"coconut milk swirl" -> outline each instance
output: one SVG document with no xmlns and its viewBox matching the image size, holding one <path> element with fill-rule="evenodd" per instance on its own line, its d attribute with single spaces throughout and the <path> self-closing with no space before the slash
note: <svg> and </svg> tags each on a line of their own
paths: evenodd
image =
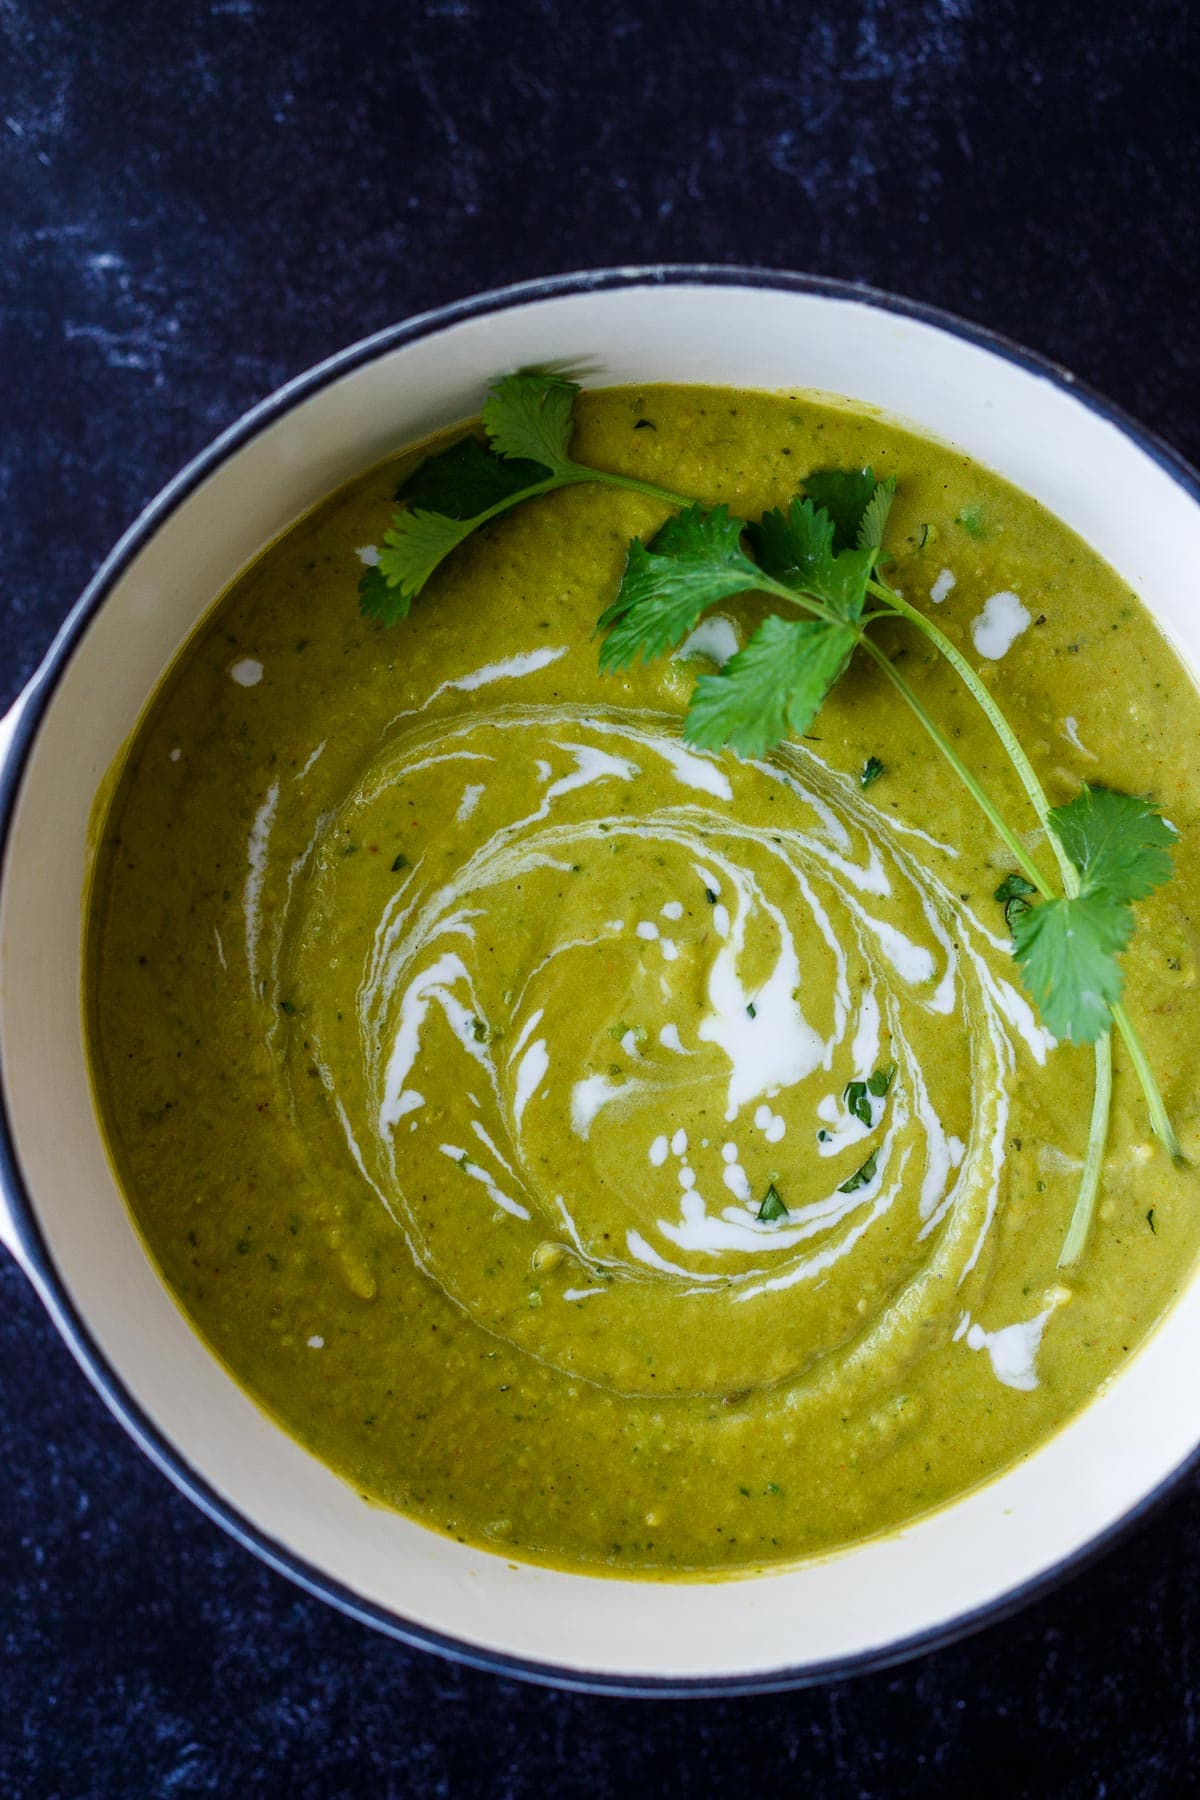
<svg viewBox="0 0 1200 1800">
<path fill-rule="evenodd" d="M 672 714 L 487 703 L 487 694 L 403 721 L 291 871 L 285 916 L 253 931 L 257 963 L 275 955 L 262 1004 L 276 1018 L 273 984 L 285 977 L 307 996 L 303 1058 L 326 1086 L 331 1127 L 428 1272 L 479 1325 L 576 1377 L 626 1395 L 708 1394 L 791 1408 L 832 1388 L 868 1399 L 984 1300 L 1018 1062 L 1043 1062 L 1050 1041 L 1005 972 L 1008 951 L 957 890 L 954 849 L 899 821 L 799 743 L 760 763 L 698 754 L 684 745 Z M 886 1094 L 868 1095 L 869 1123 L 846 1105 L 846 1087 L 895 1066 Z M 325 1000 L 333 966 L 357 980 L 354 1009 Z M 571 1313 L 570 1330 L 544 1331 L 551 1309 Z M 759 1219 L 770 1186 L 786 1210 Z M 260 819 L 254 855 L 268 854 Z"/>
</svg>

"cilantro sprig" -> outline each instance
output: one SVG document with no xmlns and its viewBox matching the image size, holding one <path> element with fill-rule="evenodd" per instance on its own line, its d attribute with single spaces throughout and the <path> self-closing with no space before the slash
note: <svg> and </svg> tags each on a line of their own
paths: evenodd
<svg viewBox="0 0 1200 1800">
<path fill-rule="evenodd" d="M 576 384 L 557 374 L 528 371 L 495 382 L 481 416 L 487 444 L 470 434 L 424 461 L 397 492 L 401 504 L 359 586 L 362 611 L 385 625 L 401 619 L 445 559 L 476 531 L 515 506 L 564 487 L 591 481 L 636 492 L 667 506 L 672 514 L 652 537 L 631 542 L 619 591 L 598 620 L 601 668 L 609 673 L 654 660 L 678 647 L 711 606 L 748 594 L 775 603 L 742 648 L 716 673 L 700 675 L 691 695 L 683 735 L 701 749 L 761 758 L 791 733 L 804 734 L 857 653 L 866 656 L 910 710 L 1007 848 L 1016 868 L 997 889 L 1023 982 L 1054 1037 L 1095 1045 L 1096 1081 L 1083 1175 L 1060 1263 L 1073 1263 L 1083 1251 L 1097 1195 L 1111 1103 L 1111 1029 L 1117 1027 L 1141 1084 L 1156 1134 L 1175 1158 L 1182 1152 L 1143 1047 L 1123 1004 L 1124 975 L 1119 960 L 1134 931 L 1133 905 L 1169 877 L 1175 832 L 1147 800 L 1089 785 L 1067 806 L 1052 808 L 1023 747 L 978 673 L 941 629 L 886 581 L 885 537 L 895 479 L 877 480 L 871 468 L 814 471 L 788 506 L 748 521 L 639 479 L 576 462 L 571 454 Z M 880 619 L 906 623 L 920 632 L 954 671 L 988 721 L 1025 791 L 1059 872 L 1057 888 L 869 630 Z M 843 1187 L 849 1193 L 875 1176 L 874 1156 Z M 858 779 L 864 789 L 883 771 L 873 756 Z"/>
<path fill-rule="evenodd" d="M 570 453 L 574 429 L 573 406 L 580 385 L 552 372 L 522 371 L 495 381 L 481 413 L 487 445 L 471 433 L 424 460 L 395 492 L 400 505 L 383 536 L 377 563 L 367 568 L 359 583 L 360 611 L 381 624 L 392 625 L 409 615 L 413 602 L 448 556 L 474 533 L 515 506 L 567 486 L 597 483 L 639 493 L 675 508 L 687 504 L 684 497 L 637 478 L 575 462 Z"/>
</svg>

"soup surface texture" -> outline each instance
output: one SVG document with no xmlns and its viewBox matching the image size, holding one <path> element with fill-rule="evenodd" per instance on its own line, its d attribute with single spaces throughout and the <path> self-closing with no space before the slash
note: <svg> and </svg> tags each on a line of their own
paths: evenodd
<svg viewBox="0 0 1200 1800">
<path fill-rule="evenodd" d="M 753 598 L 721 605 L 681 656 L 601 677 L 593 627 L 619 582 L 629 538 L 656 530 L 666 509 L 637 495 L 581 486 L 520 507 L 457 551 L 395 630 L 357 615 L 358 550 L 379 542 L 407 456 L 364 477 L 291 531 L 240 579 L 194 634 L 139 727 L 98 833 L 86 982 L 92 1065 L 114 1160 L 144 1238 L 190 1318 L 247 1390 L 366 1496 L 508 1555 L 601 1572 L 664 1574 L 758 1568 L 892 1528 L 1013 1463 L 1095 1393 L 1155 1322 L 1192 1266 L 1200 1225 L 1196 1175 L 1160 1152 L 1121 1049 L 1101 1204 L 1085 1260 L 1065 1278 L 1056 1268 L 1088 1131 L 1093 1053 L 1049 1040 L 1020 985 L 996 888 L 1013 862 L 874 666 L 856 659 L 804 738 L 759 763 L 689 749 L 680 724 L 696 672 L 727 656 L 765 609 Z M 752 515 L 788 501 L 811 469 L 868 464 L 899 483 L 886 538 L 895 586 L 936 618 L 993 688 L 1057 803 L 1089 780 L 1153 797 L 1180 831 L 1175 878 L 1140 908 L 1126 993 L 1186 1147 L 1195 1152 L 1200 704 L 1181 666 L 1117 575 L 1036 504 L 970 461 L 863 411 L 816 398 L 651 387 L 582 396 L 575 454 Z M 986 723 L 951 671 L 909 626 L 880 639 L 965 758 L 1032 835 L 1036 824 Z"/>
</svg>

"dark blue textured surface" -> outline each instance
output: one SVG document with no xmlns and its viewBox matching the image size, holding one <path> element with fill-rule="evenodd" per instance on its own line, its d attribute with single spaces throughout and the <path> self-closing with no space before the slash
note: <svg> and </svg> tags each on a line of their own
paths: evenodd
<svg viewBox="0 0 1200 1800">
<path fill-rule="evenodd" d="M 0 699 L 15 693 L 97 560 L 160 483 L 256 397 L 344 343 L 409 312 L 511 279 L 578 266 L 644 260 L 756 261 L 873 281 L 952 308 L 1058 357 L 1200 462 L 1197 272 L 1200 178 L 1194 96 L 1200 34 L 1188 5 L 1152 0 L 1139 10 L 974 0 L 659 5 L 355 0 L 309 7 L 259 0 L 143 6 L 129 0 L 0 0 L 0 380 Z M 1104 1563 L 1016 1619 L 904 1669 L 803 1695 L 713 1703 L 615 1701 L 544 1693 L 408 1652 L 337 1616 L 265 1570 L 180 1500 L 107 1418 L 12 1267 L 0 1267 L 0 1791 L 7 1795 L 504 1795 L 658 1788 L 667 1793 L 1178 1795 L 1200 1785 L 1195 1741 L 1200 1659 L 1196 1482 Z"/>
</svg>

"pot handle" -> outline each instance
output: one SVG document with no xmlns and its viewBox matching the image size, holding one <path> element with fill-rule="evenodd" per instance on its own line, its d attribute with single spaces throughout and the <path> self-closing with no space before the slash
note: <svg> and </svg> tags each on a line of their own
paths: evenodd
<svg viewBox="0 0 1200 1800">
<path fill-rule="evenodd" d="M 19 1266 L 27 1270 L 27 1265 L 21 1249 L 19 1235 L 10 1213 L 2 1179 L 0 1179 L 0 1245 L 7 1249 Z M 25 697 L 23 692 L 0 720 L 0 777 L 4 767 L 23 706 Z"/>
</svg>

